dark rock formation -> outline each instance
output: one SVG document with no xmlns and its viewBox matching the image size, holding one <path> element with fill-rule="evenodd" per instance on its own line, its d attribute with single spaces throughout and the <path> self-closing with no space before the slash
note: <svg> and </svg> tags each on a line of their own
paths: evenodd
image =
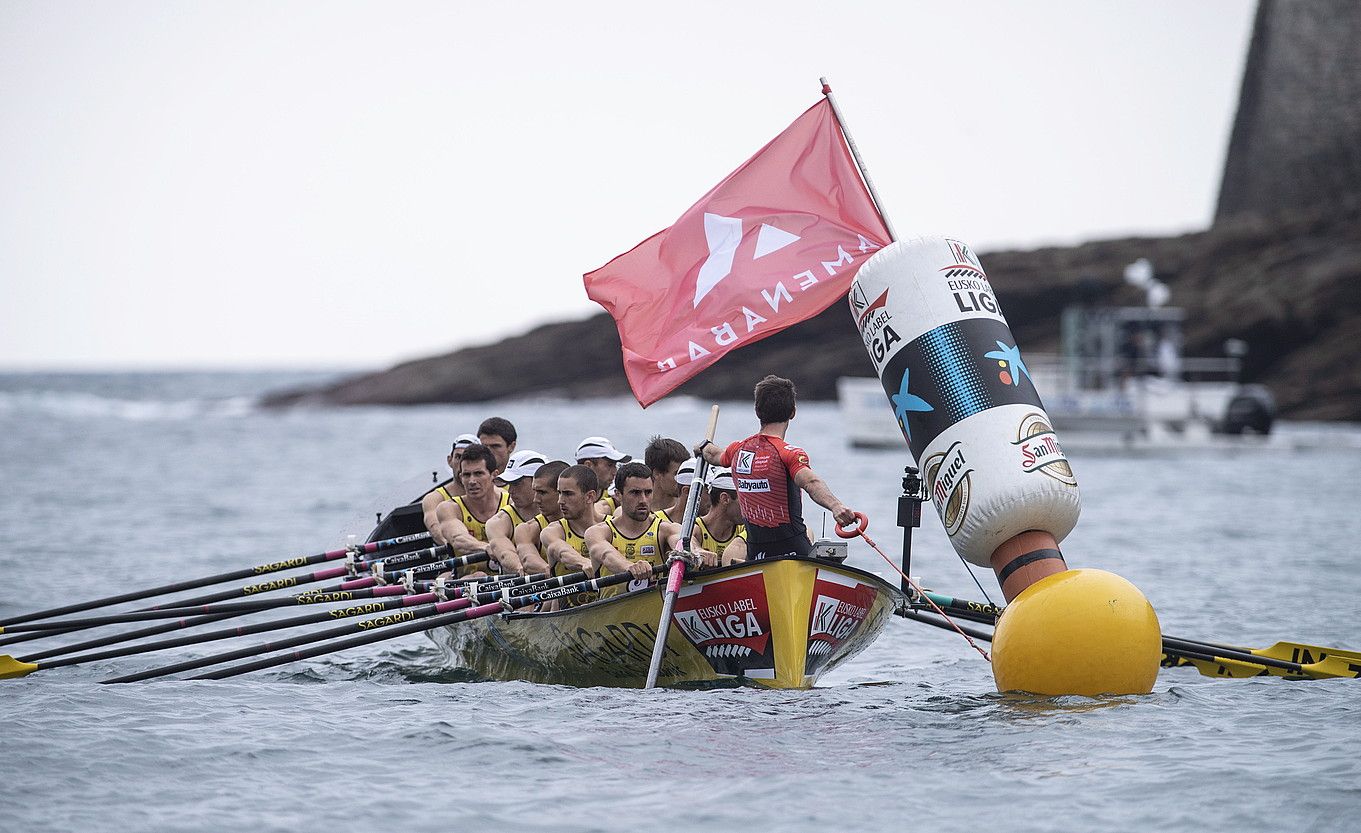
<svg viewBox="0 0 1361 833">
<path fill-rule="evenodd" d="M 1142 294 L 1122 282 L 1123 267 L 1139 257 L 1148 257 L 1172 292 L 1172 303 L 1186 308 L 1186 355 L 1221 355 L 1223 340 L 1236 336 L 1249 342 L 1243 381 L 1263 382 L 1275 392 L 1283 417 L 1361 420 L 1361 366 L 1354 341 L 1361 333 L 1361 207 L 1354 203 L 1342 209 L 1298 212 L 1271 220 L 1249 218 L 1221 224 L 1209 231 L 1173 238 L 1108 240 L 1075 247 L 992 253 L 982 258 L 1017 339 L 1025 351 L 1057 351 L 1060 310 L 1080 297 L 1094 304 L 1142 304 Z M 616 329 L 604 313 L 585 320 L 552 324 L 506 341 L 403 364 L 386 371 L 348 379 L 325 389 L 280 393 L 270 403 L 403 404 L 474 401 L 542 395 L 585 396 L 628 395 Z M 833 398 L 838 375 L 872 375 L 872 368 L 846 308 L 839 303 L 817 317 L 728 356 L 678 390 L 683 394 L 719 399 L 748 399 L 754 382 L 770 371 L 792 377 L 807 398 Z"/>
<path fill-rule="evenodd" d="M 1351 0 L 1260 0 L 1220 191 L 1216 222 L 1251 214 L 1267 215 L 1332 205 L 1361 196 L 1361 4 Z"/>
</svg>

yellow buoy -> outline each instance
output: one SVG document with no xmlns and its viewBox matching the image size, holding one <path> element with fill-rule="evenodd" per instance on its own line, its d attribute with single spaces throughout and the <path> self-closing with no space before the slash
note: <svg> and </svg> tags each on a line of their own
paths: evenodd
<svg viewBox="0 0 1361 833">
<path fill-rule="evenodd" d="M 1074 569 L 1050 575 L 1029 586 L 1008 604 L 995 629 L 991 652 L 995 681 L 999 691 L 1021 691 L 1044 695 L 1149 694 L 1157 676 L 1162 649 L 1159 622 L 1151 604 L 1133 584 L 1116 574 L 1096 569 Z"/>
</svg>

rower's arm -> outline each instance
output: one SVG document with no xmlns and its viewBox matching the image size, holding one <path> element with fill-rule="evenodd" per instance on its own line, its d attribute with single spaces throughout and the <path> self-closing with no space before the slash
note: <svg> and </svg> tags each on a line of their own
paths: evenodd
<svg viewBox="0 0 1361 833">
<path fill-rule="evenodd" d="M 541 530 L 537 521 L 531 519 L 517 526 L 514 531 L 513 540 L 521 565 L 523 574 L 545 572 L 549 569 L 547 563 L 540 552 L 539 546 Z"/>
<path fill-rule="evenodd" d="M 698 454 L 711 465 L 720 466 L 724 454 L 725 446 L 712 441 L 703 441 L 693 449 Z"/>
<path fill-rule="evenodd" d="M 521 561 L 516 547 L 512 539 L 515 530 L 512 520 L 506 512 L 501 509 L 486 523 L 487 548 L 492 558 L 500 564 L 503 572 L 522 573 Z"/>
<path fill-rule="evenodd" d="M 837 523 L 843 526 L 855 520 L 854 512 L 835 496 L 823 480 L 809 467 L 804 467 L 794 477 L 795 484 L 805 492 L 819 505 L 831 512 Z"/>
<path fill-rule="evenodd" d="M 735 537 L 726 546 L 721 557 L 721 565 L 725 566 L 736 563 L 745 562 L 748 557 L 747 541 L 740 537 Z"/>
<path fill-rule="evenodd" d="M 547 549 L 550 568 L 557 563 L 561 563 L 574 570 L 581 570 L 589 573 L 593 570 L 591 560 L 582 556 L 577 550 L 568 544 L 560 526 L 555 524 L 546 529 L 541 538 Z"/>
<path fill-rule="evenodd" d="M 632 563 L 614 548 L 606 525 L 601 524 L 592 527 L 588 530 L 585 537 L 590 555 L 590 561 L 593 568 L 598 575 L 602 565 L 612 573 L 621 573 L 629 571 Z"/>
<path fill-rule="evenodd" d="M 457 503 L 453 501 L 443 501 L 437 509 L 438 528 L 446 543 L 450 544 L 456 553 L 462 554 L 477 551 L 485 548 L 484 543 L 471 535 L 466 525 L 462 522 L 461 511 Z"/>
<path fill-rule="evenodd" d="M 437 491 L 432 491 L 424 496 L 421 501 L 423 516 L 423 523 L 426 530 L 431 533 L 432 541 L 439 546 L 445 543 L 439 529 L 439 522 L 437 516 L 437 510 L 440 504 L 444 501 L 444 497 Z"/>
</svg>

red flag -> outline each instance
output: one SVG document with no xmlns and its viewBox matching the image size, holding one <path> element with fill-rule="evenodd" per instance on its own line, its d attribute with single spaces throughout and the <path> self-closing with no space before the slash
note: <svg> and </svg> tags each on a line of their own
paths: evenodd
<svg viewBox="0 0 1361 833">
<path fill-rule="evenodd" d="M 672 225 L 584 277 L 588 296 L 604 307 L 616 321 L 621 338 L 626 375 L 639 403 L 648 406 L 731 351 L 812 317 L 844 297 L 860 264 L 891 239 L 845 145 L 828 99 L 821 100 L 689 209 Z"/>
</svg>

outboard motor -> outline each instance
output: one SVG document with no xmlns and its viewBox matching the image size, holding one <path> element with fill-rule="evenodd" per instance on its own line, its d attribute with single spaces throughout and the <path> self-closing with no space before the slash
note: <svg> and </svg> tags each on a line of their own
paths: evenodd
<svg viewBox="0 0 1361 833">
<path fill-rule="evenodd" d="M 1268 389 L 1261 385 L 1245 385 L 1240 387 L 1228 404 L 1220 428 L 1222 433 L 1230 435 L 1241 435 L 1245 433 L 1253 433 L 1263 435 L 1269 434 L 1275 417 L 1276 409 L 1274 398 Z"/>
</svg>

